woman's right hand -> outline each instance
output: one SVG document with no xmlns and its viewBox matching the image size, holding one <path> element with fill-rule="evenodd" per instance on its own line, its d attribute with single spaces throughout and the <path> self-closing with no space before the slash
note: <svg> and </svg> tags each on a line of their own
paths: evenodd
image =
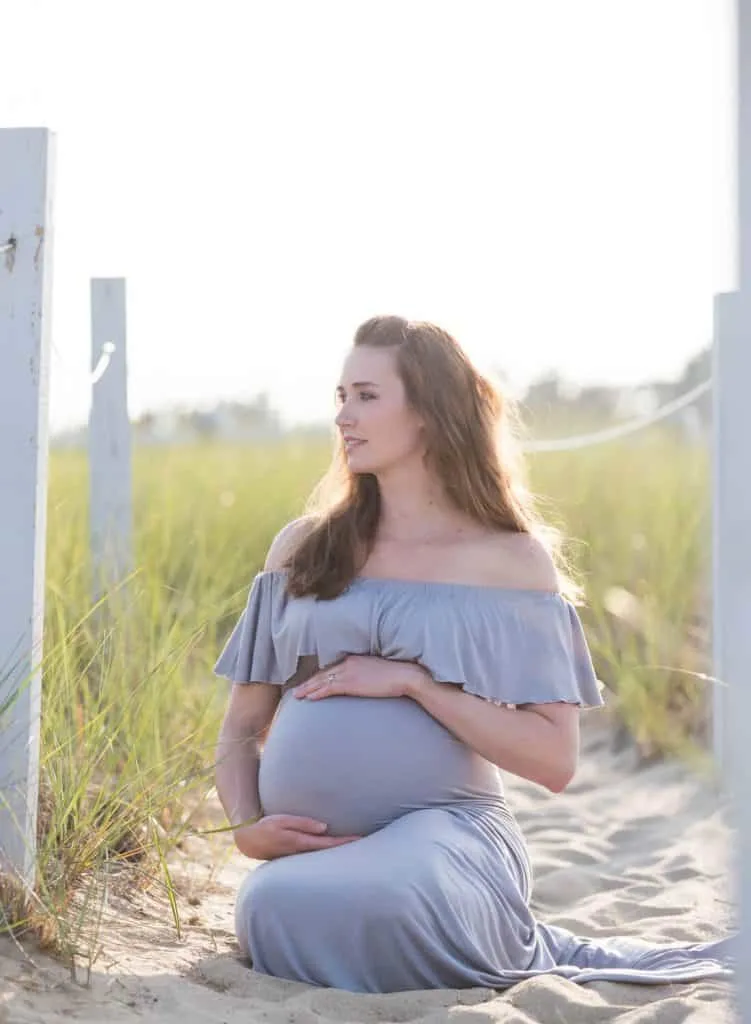
<svg viewBox="0 0 751 1024">
<path fill-rule="evenodd" d="M 352 836 L 333 837 L 325 835 L 326 824 L 315 819 L 295 815 L 277 814 L 265 816 L 253 824 L 242 826 L 234 831 L 235 844 L 240 852 L 252 859 L 265 861 L 292 854 L 324 849 L 348 843 L 364 837 L 356 835 Z"/>
</svg>

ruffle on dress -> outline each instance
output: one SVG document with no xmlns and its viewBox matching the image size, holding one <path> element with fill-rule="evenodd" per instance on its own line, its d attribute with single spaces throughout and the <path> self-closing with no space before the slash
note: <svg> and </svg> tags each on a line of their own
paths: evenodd
<svg viewBox="0 0 751 1024">
<path fill-rule="evenodd" d="M 459 684 L 465 691 L 499 704 L 567 702 L 586 708 L 603 706 L 604 700 L 576 608 L 560 593 L 474 585 L 359 577 L 337 598 L 320 601 L 313 596 L 294 598 L 287 595 L 285 571 L 264 571 L 255 577 L 244 609 L 216 663 L 214 673 L 240 683 L 264 682 L 284 684 L 294 676 L 301 658 L 313 655 L 321 669 L 352 655 L 374 655 L 390 659 L 415 662 L 426 668 L 436 682 Z"/>
</svg>

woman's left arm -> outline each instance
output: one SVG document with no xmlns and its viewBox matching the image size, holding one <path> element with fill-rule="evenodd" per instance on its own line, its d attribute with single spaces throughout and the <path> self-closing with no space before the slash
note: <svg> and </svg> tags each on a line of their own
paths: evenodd
<svg viewBox="0 0 751 1024">
<path fill-rule="evenodd" d="M 465 692 L 454 684 L 437 683 L 417 665 L 418 671 L 410 675 L 405 692 L 451 732 L 482 756 L 504 770 L 530 780 L 554 792 L 562 792 L 575 774 L 578 760 L 579 738 L 579 706 L 560 702 L 520 705 L 515 709 L 497 705 L 483 698 Z"/>
</svg>

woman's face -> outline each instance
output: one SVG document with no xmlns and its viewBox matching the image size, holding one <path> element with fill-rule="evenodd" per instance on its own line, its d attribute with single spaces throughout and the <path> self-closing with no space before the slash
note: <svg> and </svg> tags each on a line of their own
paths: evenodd
<svg viewBox="0 0 751 1024">
<path fill-rule="evenodd" d="M 339 411 L 335 420 L 343 439 L 347 462 L 352 472 L 377 474 L 400 462 L 421 457 L 423 452 L 422 421 L 408 405 L 402 381 L 397 372 L 393 349 L 362 346 L 357 346 L 351 350 L 344 363 L 336 395 Z"/>
</svg>

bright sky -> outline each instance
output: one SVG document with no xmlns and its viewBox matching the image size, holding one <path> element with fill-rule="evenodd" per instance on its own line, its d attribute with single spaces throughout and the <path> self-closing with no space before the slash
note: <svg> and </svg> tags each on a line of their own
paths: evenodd
<svg viewBox="0 0 751 1024">
<path fill-rule="evenodd" d="M 341 359 L 359 322 L 380 311 L 433 320 L 454 333 L 481 367 L 502 369 L 518 389 L 550 368 L 577 382 L 633 382 L 675 374 L 711 337 L 713 294 L 735 287 L 730 237 L 730 8 L 727 0 L 215 0 L 0 0 L 1 64 L 0 127 L 49 126 L 57 136 L 54 227 L 52 427 L 87 420 L 91 276 L 127 278 L 130 414 L 175 403 L 206 405 L 267 390 L 288 423 L 330 416 Z"/>
</svg>

